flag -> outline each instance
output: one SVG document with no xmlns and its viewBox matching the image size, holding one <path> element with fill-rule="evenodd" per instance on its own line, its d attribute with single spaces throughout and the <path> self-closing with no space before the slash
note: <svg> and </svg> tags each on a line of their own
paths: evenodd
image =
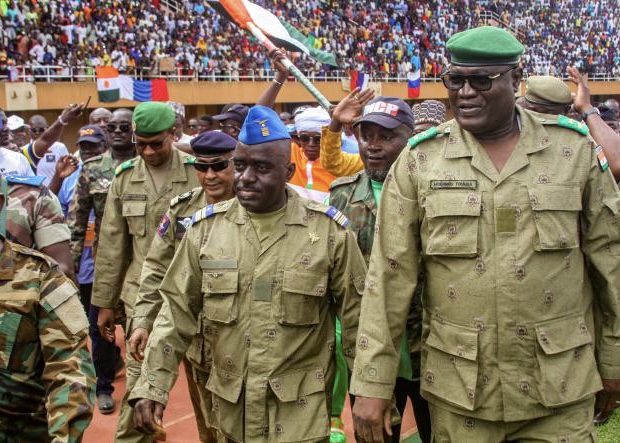
<svg viewBox="0 0 620 443">
<path fill-rule="evenodd" d="M 368 87 L 369 78 L 368 74 L 363 73 L 356 70 L 351 70 L 350 73 L 351 83 L 350 81 L 351 87 L 351 91 L 357 87 L 359 87 L 362 91 Z"/>
<path fill-rule="evenodd" d="M 114 102 L 119 100 L 120 95 L 119 74 L 116 68 L 109 66 L 105 66 L 103 67 L 96 67 L 97 88 L 99 101 L 102 102 Z"/>
<path fill-rule="evenodd" d="M 408 98 L 417 98 L 420 94 L 420 71 L 419 69 L 414 72 L 408 72 L 407 76 Z"/>
<path fill-rule="evenodd" d="M 282 24 L 288 32 L 290 36 L 306 46 L 308 48 L 310 57 L 322 63 L 337 67 L 339 66 L 336 61 L 335 55 L 326 51 L 319 50 L 313 47 L 314 36 L 305 36 L 284 19 L 280 18 Z"/>
<path fill-rule="evenodd" d="M 310 51 L 305 45 L 289 34 L 285 27 L 274 14 L 259 6 L 246 0 L 208 0 L 207 3 L 219 13 L 232 22 L 243 28 L 247 28 L 247 23 L 250 22 L 260 29 L 278 48 L 283 47 L 287 50 L 293 52 L 301 52 L 310 55 Z"/>
<path fill-rule="evenodd" d="M 165 79 L 142 80 L 137 80 L 129 76 L 121 75 L 119 80 L 120 86 L 120 98 L 130 100 L 141 102 L 148 101 L 169 101 L 169 96 L 167 82 Z"/>
</svg>

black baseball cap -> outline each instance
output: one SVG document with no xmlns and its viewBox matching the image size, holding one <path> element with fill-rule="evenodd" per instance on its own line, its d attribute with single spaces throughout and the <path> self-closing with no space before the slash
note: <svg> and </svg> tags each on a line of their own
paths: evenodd
<svg viewBox="0 0 620 443">
<path fill-rule="evenodd" d="M 86 125 L 79 129 L 78 134 L 78 138 L 77 143 L 85 142 L 100 143 L 106 139 L 106 135 L 101 128 L 97 125 Z"/>
<path fill-rule="evenodd" d="M 217 115 L 213 116 L 213 120 L 220 121 L 231 119 L 238 122 L 242 125 L 244 122 L 249 110 L 247 106 L 240 104 L 232 104 L 224 113 Z"/>
<path fill-rule="evenodd" d="M 413 112 L 407 103 L 401 99 L 392 97 L 379 96 L 370 101 L 364 108 L 362 118 L 355 123 L 354 127 L 364 122 L 373 123 L 377 124 L 388 129 L 393 129 L 397 127 L 401 124 L 404 124 L 413 130 L 415 125 Z"/>
</svg>

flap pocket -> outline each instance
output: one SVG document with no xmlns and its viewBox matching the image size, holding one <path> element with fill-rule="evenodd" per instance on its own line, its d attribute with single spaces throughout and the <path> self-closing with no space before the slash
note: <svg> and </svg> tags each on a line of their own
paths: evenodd
<svg viewBox="0 0 620 443">
<path fill-rule="evenodd" d="M 426 201 L 425 208 L 426 214 L 429 218 L 447 216 L 469 216 L 476 217 L 481 215 L 481 193 L 473 191 L 465 191 L 443 190 L 429 192 Z"/>
<path fill-rule="evenodd" d="M 478 371 L 477 353 L 478 349 L 478 331 L 473 328 L 443 322 L 431 321 L 430 333 L 422 350 L 427 354 L 423 367 L 421 385 L 422 390 L 448 403 L 470 411 L 474 410 L 476 406 Z"/>
<path fill-rule="evenodd" d="M 274 377 L 269 379 L 269 384 L 272 390 L 281 402 L 286 402 L 297 401 L 305 396 L 319 392 L 324 392 L 325 388 L 324 371 L 320 369 L 296 372 Z"/>
<path fill-rule="evenodd" d="M 581 196 L 581 192 L 579 186 L 546 184 L 532 184 L 528 186 L 530 202 L 534 211 L 581 211 L 582 207 Z"/>
<path fill-rule="evenodd" d="M 232 269 L 238 269 L 238 263 L 236 259 L 200 259 L 200 267 L 204 270 Z"/>
<path fill-rule="evenodd" d="M 243 386 L 243 376 L 235 374 L 217 367 L 213 366 L 208 380 L 206 385 L 207 389 L 219 397 L 230 403 L 235 404 L 238 402 Z"/>
<path fill-rule="evenodd" d="M 548 355 L 554 355 L 563 352 L 588 344 L 592 343 L 592 338 L 585 321 L 582 316 L 574 317 L 556 320 L 541 324 L 535 325 L 537 340 L 544 353 Z"/>
<path fill-rule="evenodd" d="M 216 270 L 207 269 L 203 269 L 202 293 L 203 292 L 208 295 L 217 294 L 229 294 L 236 293 L 238 289 L 238 270 L 224 270 L 220 269 Z"/>
<path fill-rule="evenodd" d="M 430 346 L 449 354 L 473 361 L 477 360 L 478 340 L 478 333 L 476 329 L 456 325 L 437 322 L 431 322 L 431 330 L 426 342 Z"/>
<path fill-rule="evenodd" d="M 0 369 L 9 369 L 10 361 L 14 345 L 16 341 L 18 332 L 22 317 L 20 314 L 11 312 L 5 312 L 0 315 Z"/>
<path fill-rule="evenodd" d="M 321 296 L 325 295 L 327 286 L 327 274 L 306 273 L 295 271 L 284 271 L 282 291 L 290 293 L 314 296 Z"/>
<path fill-rule="evenodd" d="M 123 201 L 122 206 L 122 216 L 125 217 L 144 216 L 146 213 L 146 209 L 147 201 Z"/>
</svg>

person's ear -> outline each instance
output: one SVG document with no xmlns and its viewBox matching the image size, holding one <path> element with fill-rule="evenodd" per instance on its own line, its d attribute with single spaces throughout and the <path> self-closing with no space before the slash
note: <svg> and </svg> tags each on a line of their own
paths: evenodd
<svg viewBox="0 0 620 443">
<path fill-rule="evenodd" d="M 512 80 L 514 92 L 517 93 L 519 90 L 520 84 L 523 77 L 523 70 L 521 66 L 520 66 L 515 69 L 514 70 L 512 76 Z"/>
<path fill-rule="evenodd" d="M 294 163 L 290 162 L 287 166 L 286 179 L 287 182 L 290 181 L 294 174 L 296 169 L 296 165 Z"/>
</svg>

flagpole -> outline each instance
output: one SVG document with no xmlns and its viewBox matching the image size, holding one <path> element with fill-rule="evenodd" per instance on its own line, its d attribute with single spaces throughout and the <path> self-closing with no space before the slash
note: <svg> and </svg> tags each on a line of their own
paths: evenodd
<svg viewBox="0 0 620 443">
<path fill-rule="evenodd" d="M 318 102 L 325 110 L 329 110 L 331 104 L 322 94 L 298 68 L 286 57 L 281 61 L 286 68 L 315 98 Z M 278 49 L 273 42 L 271 42 L 259 28 L 253 22 L 247 22 L 247 28 L 258 40 L 262 45 L 270 51 Z"/>
</svg>

